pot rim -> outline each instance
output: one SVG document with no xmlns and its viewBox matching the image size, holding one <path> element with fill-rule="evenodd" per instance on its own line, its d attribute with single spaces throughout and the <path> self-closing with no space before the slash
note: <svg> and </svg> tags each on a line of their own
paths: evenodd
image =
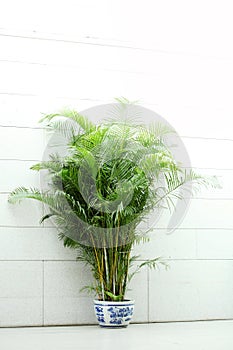
<svg viewBox="0 0 233 350">
<path fill-rule="evenodd" d="M 123 301 L 106 301 L 95 299 L 94 300 L 94 304 L 97 305 L 117 305 L 122 306 L 127 305 L 125 306 L 131 305 L 135 303 L 135 300 L 131 300 L 127 299 Z"/>
</svg>

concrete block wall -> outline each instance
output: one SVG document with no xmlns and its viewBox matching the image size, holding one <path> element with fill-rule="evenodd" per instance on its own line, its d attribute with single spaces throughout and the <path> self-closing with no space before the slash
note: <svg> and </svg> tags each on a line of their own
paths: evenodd
<svg viewBox="0 0 233 350">
<path fill-rule="evenodd" d="M 78 290 L 90 280 L 90 272 L 75 260 L 75 252 L 63 248 L 54 228 L 38 223 L 44 209 L 35 202 L 25 201 L 19 206 L 10 206 L 7 202 L 8 193 L 18 186 L 39 186 L 38 174 L 29 170 L 30 166 L 41 159 L 47 142 L 45 133 L 38 121 L 43 113 L 53 112 L 64 106 L 75 108 L 80 111 L 88 107 L 112 101 L 114 97 L 124 96 L 131 100 L 139 100 L 142 105 L 157 112 L 175 127 L 186 146 L 195 170 L 205 174 L 214 174 L 220 177 L 223 186 L 221 190 L 204 190 L 192 200 L 189 211 L 181 225 L 172 235 L 165 235 L 165 220 L 163 216 L 149 243 L 135 248 L 142 260 L 159 255 L 169 260 L 170 270 L 149 271 L 145 269 L 132 281 L 129 296 L 136 299 L 135 322 L 177 321 L 233 318 L 233 249 L 233 187 L 232 183 L 233 169 L 232 106 L 233 50 L 230 44 L 233 27 L 229 2 L 196 1 L 192 3 L 185 1 L 103 1 L 45 1 L 9 0 L 0 13 L 0 239 L 0 326 L 28 326 L 82 324 L 95 323 L 91 298 Z"/>
</svg>

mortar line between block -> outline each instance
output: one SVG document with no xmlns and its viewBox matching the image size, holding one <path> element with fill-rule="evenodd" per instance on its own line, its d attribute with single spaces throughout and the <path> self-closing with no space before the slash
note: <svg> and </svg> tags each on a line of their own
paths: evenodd
<svg viewBox="0 0 233 350">
<path fill-rule="evenodd" d="M 149 315 L 150 306 L 149 308 L 150 302 L 150 293 L 149 288 L 150 290 L 149 286 L 150 288 L 149 273 L 149 269 L 147 265 L 147 321 L 149 324 L 150 318 L 150 313 Z"/>
<path fill-rule="evenodd" d="M 42 326 L 44 326 L 44 260 L 42 260 Z"/>
</svg>

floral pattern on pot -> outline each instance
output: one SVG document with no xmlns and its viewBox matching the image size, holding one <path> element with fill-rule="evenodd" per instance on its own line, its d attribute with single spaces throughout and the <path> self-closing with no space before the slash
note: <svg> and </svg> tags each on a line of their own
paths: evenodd
<svg viewBox="0 0 233 350">
<path fill-rule="evenodd" d="M 95 300 L 94 302 L 95 304 L 95 312 L 97 320 L 98 321 L 100 326 L 108 327 L 112 327 L 119 326 L 124 327 L 128 326 L 129 323 L 133 315 L 134 307 L 134 301 L 112 302 L 99 301 Z"/>
<path fill-rule="evenodd" d="M 110 323 L 113 324 L 121 324 L 125 321 L 130 321 L 133 314 L 133 307 L 111 307 L 106 310 L 110 313 L 110 319 L 111 317 Z"/>
</svg>

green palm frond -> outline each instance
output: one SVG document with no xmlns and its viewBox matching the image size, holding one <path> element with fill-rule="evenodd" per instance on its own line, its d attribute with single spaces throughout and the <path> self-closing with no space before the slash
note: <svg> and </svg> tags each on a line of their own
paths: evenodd
<svg viewBox="0 0 233 350">
<path fill-rule="evenodd" d="M 42 201 L 42 197 L 40 192 L 38 189 L 34 188 L 26 189 L 28 188 L 23 187 L 19 187 L 12 191 L 8 198 L 8 202 L 12 204 L 19 203 L 25 198 L 39 200 L 37 201 Z"/>
<path fill-rule="evenodd" d="M 74 122 L 80 127 L 81 127 L 83 131 L 88 132 L 95 130 L 96 126 L 86 117 L 80 114 L 76 111 L 74 110 L 66 109 L 64 110 L 63 110 L 58 113 L 45 115 L 40 121 L 41 122 L 47 122 L 49 126 L 53 127 L 53 125 L 55 125 L 55 129 L 63 131 L 68 129 L 69 126 L 72 126 L 72 131 L 73 129 L 73 124 L 65 124 L 62 121 L 56 124 L 50 123 L 52 122 L 59 117 L 64 117 Z"/>
<path fill-rule="evenodd" d="M 202 186 L 208 187 L 211 186 L 215 188 L 219 186 L 219 184 L 215 176 L 212 180 L 212 178 L 206 178 L 202 176 L 197 174 L 191 170 L 189 171 L 186 170 L 177 172 L 177 171 L 172 169 L 168 172 L 164 173 L 165 186 L 158 188 L 160 195 L 155 203 L 155 206 L 159 204 L 159 202 L 166 201 L 170 209 L 170 204 L 173 204 L 173 199 L 181 199 L 185 197 L 184 192 L 186 191 L 188 195 L 192 195 L 193 191 L 198 189 Z M 180 189 L 183 191 L 179 194 Z"/>
<path fill-rule="evenodd" d="M 139 269 L 141 269 L 141 268 L 146 266 L 150 269 L 154 269 L 159 267 L 159 265 L 162 265 L 166 267 L 167 269 L 168 267 L 168 265 L 166 261 L 161 257 L 158 257 L 153 259 L 147 260 L 145 261 L 138 266 Z"/>
<path fill-rule="evenodd" d="M 39 163 L 33 165 L 33 166 L 29 169 L 37 171 L 43 170 L 47 170 L 52 174 L 54 174 L 60 172 L 64 166 L 64 162 L 57 158 L 56 159 L 52 157 L 51 156 L 51 160 L 47 161 L 43 161 Z"/>
<path fill-rule="evenodd" d="M 51 194 L 50 192 L 43 193 L 37 189 L 33 188 L 28 189 L 24 187 L 20 187 L 12 191 L 8 198 L 9 203 L 13 204 L 19 203 L 24 199 L 33 199 L 42 203 L 48 206 L 52 210 L 51 214 L 56 215 L 67 218 L 73 213 L 72 206 L 77 208 L 77 205 L 79 205 L 79 208 L 82 212 L 83 210 L 79 203 L 71 196 L 67 193 L 57 190 Z"/>
<path fill-rule="evenodd" d="M 168 135 L 176 134 L 176 133 L 175 129 L 170 126 L 170 125 L 162 123 L 163 122 L 158 122 L 156 123 L 151 123 L 148 127 L 148 131 L 152 136 L 153 134 L 156 139 L 161 138 Z"/>
<path fill-rule="evenodd" d="M 104 122 L 109 123 L 112 125 L 114 124 L 118 124 L 118 123 L 137 126 L 142 125 L 141 118 L 142 117 L 141 112 L 138 108 L 134 108 L 137 101 L 133 101 L 131 102 L 124 98 L 118 98 L 116 99 L 115 99 L 118 103 L 111 104 L 111 105 L 108 111 L 108 116 L 110 117 L 105 117 Z"/>
<path fill-rule="evenodd" d="M 121 104 L 126 105 L 132 104 L 136 104 L 140 101 L 137 101 L 139 100 L 131 101 L 126 98 L 122 96 L 122 97 L 115 98 L 115 100 Z"/>
</svg>

